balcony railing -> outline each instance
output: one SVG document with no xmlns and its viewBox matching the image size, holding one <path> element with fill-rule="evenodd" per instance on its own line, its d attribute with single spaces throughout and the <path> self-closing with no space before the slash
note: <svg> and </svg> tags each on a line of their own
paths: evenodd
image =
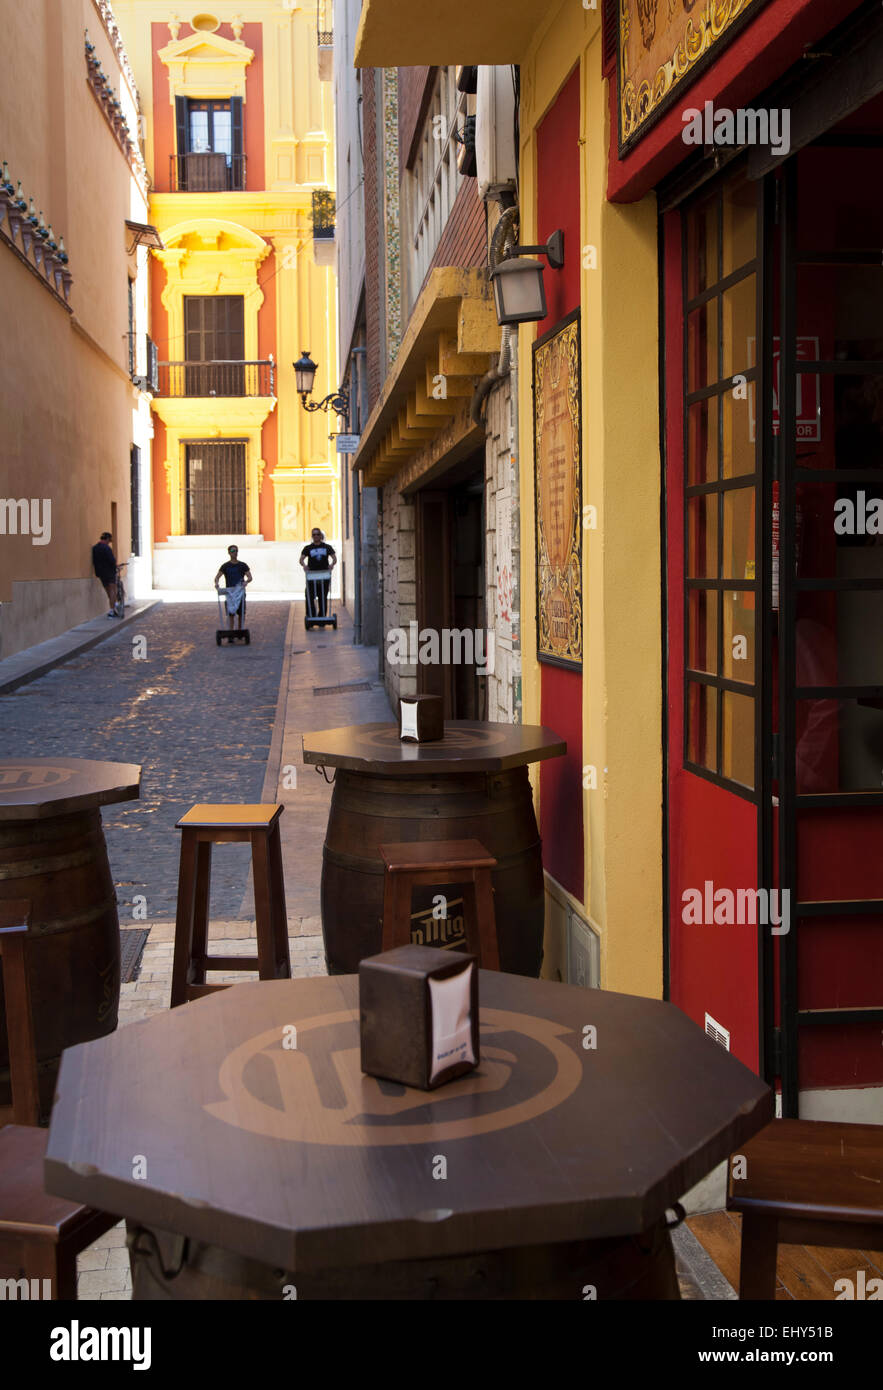
<svg viewBox="0 0 883 1390">
<path fill-rule="evenodd" d="M 263 361 L 217 361 L 202 363 L 159 362 L 159 396 L 164 398 L 251 397 L 275 397 L 275 360 Z"/>
<path fill-rule="evenodd" d="M 173 155 L 170 159 L 170 188 L 172 192 L 211 192 L 242 191 L 246 190 L 246 155 L 228 157 L 224 153 L 207 152 L 194 152 L 182 155 Z"/>
</svg>

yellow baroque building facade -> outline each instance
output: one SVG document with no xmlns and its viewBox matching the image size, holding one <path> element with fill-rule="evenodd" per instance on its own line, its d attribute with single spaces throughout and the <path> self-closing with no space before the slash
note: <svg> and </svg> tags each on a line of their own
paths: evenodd
<svg viewBox="0 0 883 1390">
<path fill-rule="evenodd" d="M 152 250 L 151 331 L 155 347 L 153 472 L 154 584 L 157 589 L 197 590 L 209 584 L 223 552 L 234 540 L 252 566 L 257 590 L 285 592 L 300 586 L 297 558 L 315 525 L 335 544 L 340 537 L 340 505 L 333 416 L 305 412 L 296 393 L 293 364 L 305 348 L 319 364 L 316 391 L 321 397 L 336 388 L 336 290 L 331 87 L 320 82 L 316 50 L 316 11 L 286 2 L 239 4 L 224 0 L 207 9 L 170 8 L 150 0 L 118 0 L 115 9 L 141 89 L 146 157 L 152 180 L 149 217 L 161 243 Z"/>
</svg>

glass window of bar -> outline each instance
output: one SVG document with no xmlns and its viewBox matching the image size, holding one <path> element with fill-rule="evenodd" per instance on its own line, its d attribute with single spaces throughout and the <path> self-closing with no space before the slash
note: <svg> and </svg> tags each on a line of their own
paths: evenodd
<svg viewBox="0 0 883 1390">
<path fill-rule="evenodd" d="M 685 435 L 685 765 L 737 790 L 755 790 L 757 556 L 755 552 L 758 431 L 755 420 L 757 313 L 757 187 L 738 175 L 696 199 L 683 215 Z"/>
</svg>

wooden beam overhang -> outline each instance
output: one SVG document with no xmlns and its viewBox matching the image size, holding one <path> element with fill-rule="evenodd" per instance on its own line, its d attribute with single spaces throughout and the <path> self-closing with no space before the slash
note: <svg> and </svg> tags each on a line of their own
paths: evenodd
<svg viewBox="0 0 883 1390">
<path fill-rule="evenodd" d="M 501 337 L 486 271 L 482 268 L 441 267 L 432 271 L 414 309 L 398 353 L 371 416 L 364 427 L 360 447 L 353 459 L 352 468 L 362 470 L 366 486 L 381 486 L 406 468 L 410 483 L 439 464 L 438 446 L 442 440 L 449 449 L 476 433 L 468 409 L 476 385 L 499 353 Z"/>
</svg>

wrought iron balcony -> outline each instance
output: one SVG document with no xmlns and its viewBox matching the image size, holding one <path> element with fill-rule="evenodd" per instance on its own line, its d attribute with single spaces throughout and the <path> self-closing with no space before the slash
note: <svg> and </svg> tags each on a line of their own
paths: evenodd
<svg viewBox="0 0 883 1390">
<path fill-rule="evenodd" d="M 170 191 L 175 192 L 211 192 L 244 191 L 246 187 L 246 165 L 247 159 L 246 155 L 231 156 L 215 152 L 193 152 L 182 155 L 173 155 L 170 159 Z"/>
<path fill-rule="evenodd" d="M 159 396 L 163 398 L 200 398 L 275 397 L 275 362 L 272 358 L 265 361 L 217 361 L 201 363 L 185 362 L 159 362 Z"/>
</svg>

